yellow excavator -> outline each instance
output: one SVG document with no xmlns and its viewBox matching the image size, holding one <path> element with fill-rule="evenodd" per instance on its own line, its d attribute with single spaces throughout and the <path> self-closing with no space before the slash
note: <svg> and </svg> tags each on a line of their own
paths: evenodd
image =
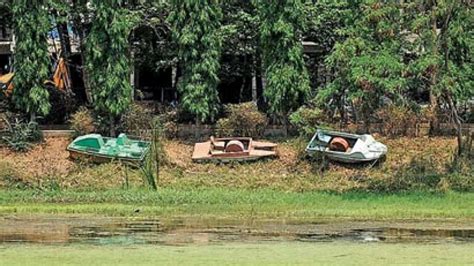
<svg viewBox="0 0 474 266">
<path fill-rule="evenodd" d="M 71 88 L 71 83 L 70 78 L 66 64 L 65 60 L 61 57 L 58 61 L 57 65 L 51 80 L 44 81 L 44 85 L 50 85 L 54 87 L 58 90 L 62 92 L 68 92 Z M 12 81 L 14 76 L 14 72 L 8 73 L 4 75 L 0 76 L 0 88 L 3 94 L 8 97 L 12 95 L 14 89 L 14 85 Z"/>
</svg>

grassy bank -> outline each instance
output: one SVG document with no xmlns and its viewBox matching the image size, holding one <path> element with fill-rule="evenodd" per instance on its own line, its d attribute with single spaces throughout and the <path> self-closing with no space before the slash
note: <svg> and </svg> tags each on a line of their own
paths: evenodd
<svg viewBox="0 0 474 266">
<path fill-rule="evenodd" d="M 118 216 L 147 216 L 154 217 L 196 216 L 205 217 L 241 218 L 336 219 L 364 220 L 403 219 L 436 219 L 440 218 L 469 219 L 474 219 L 474 193 L 459 193 L 455 192 L 441 193 L 416 192 L 393 194 L 379 194 L 355 192 L 347 192 L 343 194 L 319 192 L 287 192 L 265 189 L 252 190 L 221 188 L 161 188 L 157 191 L 139 190 L 116 190 L 94 191 L 65 190 L 55 191 L 23 190 L 0 190 L 0 214 L 88 214 Z"/>
<path fill-rule="evenodd" d="M 157 182 L 160 187 L 214 187 L 240 189 L 271 189 L 296 192 L 325 191 L 346 192 L 355 190 L 377 192 L 392 192 L 426 190 L 443 192 L 448 190 L 474 192 L 474 179 L 473 160 L 459 160 L 454 164 L 453 155 L 455 151 L 455 138 L 380 138 L 389 148 L 388 156 L 383 164 L 373 167 L 369 165 L 343 165 L 335 163 L 308 160 L 305 156 L 304 148 L 307 143 L 305 139 L 290 139 L 278 142 L 279 159 L 243 164 L 197 164 L 192 162 L 191 157 L 193 144 L 169 139 L 165 144 L 168 163 L 162 166 L 160 176 Z M 142 188 L 145 184 L 142 171 L 138 169 L 128 169 L 117 163 L 94 165 L 83 162 L 74 162 L 68 159 L 69 154 L 65 149 L 70 140 L 63 138 L 47 138 L 45 142 L 24 153 L 17 153 L 0 147 L 0 188 L 9 189 L 15 188 L 56 189 L 91 189 L 95 190 L 118 189 L 123 187 Z"/>
<path fill-rule="evenodd" d="M 312 265 L 322 264 L 347 265 L 372 265 L 403 264 L 416 265 L 420 264 L 439 265 L 466 265 L 472 263 L 472 244 L 459 245 L 446 243 L 436 245 L 430 244 L 372 244 L 340 243 L 294 243 L 236 243 L 221 245 L 187 246 L 183 247 L 167 246 L 88 246 L 79 245 L 63 246 L 18 245 L 0 246 L 0 256 L 4 265 L 164 265 L 235 265 L 293 265 L 297 264 Z"/>
</svg>

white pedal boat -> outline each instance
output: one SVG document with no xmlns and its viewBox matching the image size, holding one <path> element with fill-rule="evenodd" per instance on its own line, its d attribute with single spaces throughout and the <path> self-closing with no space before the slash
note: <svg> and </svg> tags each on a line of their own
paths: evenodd
<svg viewBox="0 0 474 266">
<path fill-rule="evenodd" d="M 324 155 L 331 160 L 346 163 L 357 163 L 368 162 L 377 160 L 386 155 L 388 150 L 385 145 L 377 141 L 369 134 L 360 135 L 341 132 L 331 131 L 321 129 L 317 129 L 315 134 L 307 146 L 306 151 L 310 156 L 318 153 Z"/>
</svg>

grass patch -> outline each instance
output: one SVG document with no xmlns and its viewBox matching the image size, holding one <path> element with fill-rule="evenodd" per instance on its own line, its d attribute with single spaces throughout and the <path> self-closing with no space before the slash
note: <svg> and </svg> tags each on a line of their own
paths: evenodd
<svg viewBox="0 0 474 266">
<path fill-rule="evenodd" d="M 387 219 L 436 219 L 440 218 L 469 219 L 474 219 L 474 193 L 459 193 L 455 192 L 441 193 L 416 192 L 392 194 L 379 194 L 356 192 L 338 193 L 316 192 L 305 192 L 301 193 L 264 189 L 253 190 L 221 188 L 159 188 L 158 191 L 140 190 L 119 190 L 96 191 L 62 190 L 45 191 L 33 190 L 0 190 L 0 214 L 12 214 L 16 213 L 25 214 L 89 214 L 115 216 L 140 216 L 159 217 L 191 216 L 263 218 L 316 219 L 382 220 Z"/>
<path fill-rule="evenodd" d="M 245 189 L 269 189 L 299 192 L 324 191 L 346 192 L 354 190 L 376 192 L 396 192 L 426 190 L 442 192 L 453 190 L 457 191 L 474 192 L 474 163 L 470 157 L 454 160 L 455 144 L 454 138 L 380 138 L 389 148 L 387 159 L 383 164 L 373 167 L 369 165 L 355 166 L 309 160 L 305 158 L 304 148 L 308 140 L 298 138 L 279 141 L 278 151 L 280 155 L 278 159 L 244 164 L 237 163 L 220 165 L 212 164 L 194 164 L 191 159 L 193 144 L 170 140 L 165 142 L 163 147 L 166 152 L 167 164 L 160 168 L 160 178 L 156 180 L 156 187 L 211 187 Z M 14 153 L 0 148 L 0 186 L 6 189 L 27 187 L 44 190 L 59 189 L 116 189 L 126 187 L 142 189 L 150 184 L 139 169 L 128 169 L 117 163 L 98 165 L 74 162 L 68 160 L 68 153 L 65 149 L 70 140 L 61 138 L 48 138 L 43 144 L 35 146 L 29 153 Z"/>
<path fill-rule="evenodd" d="M 385 265 L 395 263 L 405 265 L 433 264 L 438 265 L 467 265 L 472 263 L 472 244 L 461 245 L 452 243 L 432 244 L 365 244 L 345 242 L 339 243 L 302 243 L 298 242 L 284 243 L 270 243 L 232 243 L 221 245 L 195 245 L 180 247 L 175 246 L 137 245 L 116 246 L 76 245 L 63 246 L 19 245 L 0 246 L 0 256 L 4 265 L 166 265 L 296 265 L 325 265 L 329 264 L 342 265 Z"/>
</svg>

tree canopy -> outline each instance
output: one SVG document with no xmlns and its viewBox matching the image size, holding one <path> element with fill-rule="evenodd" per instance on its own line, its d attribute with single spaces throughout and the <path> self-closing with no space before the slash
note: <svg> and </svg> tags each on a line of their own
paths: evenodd
<svg viewBox="0 0 474 266">
<path fill-rule="evenodd" d="M 173 2 L 173 7 L 169 19 L 173 29 L 172 31 L 178 47 L 178 56 L 180 59 L 183 72 L 182 80 L 178 83 L 178 88 L 182 96 L 181 101 L 183 108 L 196 116 L 196 120 L 200 122 L 204 122 L 209 119 L 214 119 L 218 111 L 218 106 L 219 100 L 216 88 L 218 84 L 218 74 L 220 67 L 221 44 L 220 29 L 222 14 L 219 2 L 215 0 L 201 1 L 179 1 L 177 0 Z"/>
<path fill-rule="evenodd" d="M 113 118 L 117 117 L 127 109 L 132 100 L 132 88 L 129 77 L 131 72 L 130 67 L 131 65 L 129 53 L 129 35 L 134 23 L 134 19 L 127 9 L 123 8 L 121 1 L 113 0 L 92 0 L 94 11 L 94 17 L 92 21 L 92 26 L 86 40 L 86 67 L 90 75 L 90 83 L 92 87 L 93 104 L 97 110 L 109 115 Z"/>
<path fill-rule="evenodd" d="M 48 16 L 46 1 L 15 0 L 12 8 L 14 29 L 16 36 L 15 59 L 15 75 L 14 80 L 15 88 L 13 94 L 13 100 L 17 107 L 22 110 L 31 115 L 33 120 L 36 114 L 45 115 L 49 113 L 51 106 L 49 99 L 49 94 L 43 83 L 49 78 L 50 68 L 50 63 L 47 40 L 47 36 L 51 26 Z"/>
<path fill-rule="evenodd" d="M 49 110 L 48 92 L 41 85 L 50 72 L 46 38 L 52 27 L 79 39 L 79 48 L 85 67 L 81 69 L 84 81 L 92 95 L 93 104 L 97 110 L 116 119 L 126 110 L 133 97 L 130 77 L 132 60 L 138 66 L 158 71 L 173 69 L 173 86 L 178 80 L 179 104 L 196 122 L 211 122 L 220 116 L 222 93 L 232 89 L 226 85 L 238 86 L 238 101 L 254 100 L 269 115 L 285 122 L 288 115 L 303 105 L 319 108 L 327 118 L 345 123 L 377 121 L 376 112 L 390 106 L 402 107 L 419 112 L 428 110 L 433 129 L 439 126 L 438 120 L 455 122 L 458 128 L 463 121 L 473 121 L 472 109 L 473 89 L 473 16 L 472 0 L 439 0 L 391 1 L 369 0 L 345 1 L 314 0 L 270 1 L 220 1 L 216 0 L 196 1 L 133 1 L 111 0 L 25 1 L 12 1 L 13 23 L 18 43 L 15 51 L 16 87 L 14 101 L 24 112 L 46 114 Z M 10 5 L 0 5 L 1 19 L 9 12 Z M 60 42 L 73 42 L 66 38 Z"/>
<path fill-rule="evenodd" d="M 310 91 L 309 79 L 303 58 L 303 49 L 301 41 L 301 35 L 305 25 L 303 1 L 296 0 L 294 1 L 257 1 L 261 22 L 261 28 L 260 30 L 266 77 L 266 87 L 264 94 L 268 102 L 269 110 L 271 113 L 284 117 L 290 112 L 295 110 L 304 102 Z"/>
</svg>

